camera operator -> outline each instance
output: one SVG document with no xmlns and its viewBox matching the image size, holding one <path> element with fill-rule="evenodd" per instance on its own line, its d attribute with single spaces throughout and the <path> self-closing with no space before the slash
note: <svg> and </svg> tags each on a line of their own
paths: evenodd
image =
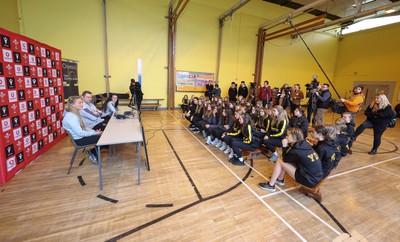
<svg viewBox="0 0 400 242">
<path fill-rule="evenodd" d="M 362 103 L 364 102 L 365 98 L 364 94 L 362 93 L 364 88 L 361 86 L 355 86 L 353 89 L 353 94 L 347 99 L 342 98 L 340 100 L 345 106 L 347 110 L 348 111 L 354 114 L 356 114 L 361 108 Z"/>
<path fill-rule="evenodd" d="M 315 123 L 315 119 L 317 107 L 316 108 L 317 99 L 315 93 L 319 91 L 318 90 L 319 83 L 315 77 L 313 77 L 313 79 L 311 83 L 305 85 L 306 87 L 307 92 L 306 93 L 306 97 L 308 97 L 307 114 L 307 118 L 308 122 L 313 124 Z M 313 116 L 312 123 L 311 120 L 311 116 Z"/>
<path fill-rule="evenodd" d="M 320 84 L 319 89 L 319 91 L 315 93 L 317 100 L 317 104 L 316 102 L 317 108 L 317 113 L 316 113 L 314 121 L 315 121 L 315 125 L 323 125 L 324 123 L 324 115 L 327 110 L 328 109 L 331 97 L 331 93 L 329 90 L 329 84 L 325 83 L 321 86 Z"/>
<path fill-rule="evenodd" d="M 279 105 L 280 105 L 285 109 L 291 106 L 290 98 L 291 92 L 291 87 L 286 83 L 285 83 L 280 90 L 277 96 L 279 97 Z"/>
<path fill-rule="evenodd" d="M 304 100 L 304 95 L 302 91 L 300 90 L 300 86 L 299 84 L 295 84 L 293 87 L 293 88 L 290 95 L 291 107 L 291 112 L 293 116 L 294 112 L 295 109 L 300 107 L 301 101 L 303 98 Z"/>
</svg>

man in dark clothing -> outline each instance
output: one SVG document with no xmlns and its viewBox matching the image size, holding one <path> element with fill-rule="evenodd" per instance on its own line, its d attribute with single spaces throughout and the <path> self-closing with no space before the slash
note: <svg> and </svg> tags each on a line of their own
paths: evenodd
<svg viewBox="0 0 400 242">
<path fill-rule="evenodd" d="M 248 95 L 248 88 L 243 80 L 242 82 L 241 80 L 241 84 L 238 90 L 238 96 L 242 96 L 244 100 L 245 98 L 245 101 Z"/>
<path fill-rule="evenodd" d="M 131 81 L 130 90 L 133 95 L 134 99 L 135 97 L 135 102 L 137 106 L 137 110 L 140 111 L 141 104 L 143 99 L 143 95 L 144 95 L 141 89 L 141 85 L 140 83 L 135 81 L 135 79 L 131 79 Z"/>
<path fill-rule="evenodd" d="M 232 82 L 228 92 L 229 100 L 232 103 L 236 102 L 237 98 L 236 100 L 237 92 L 236 83 L 234 82 Z"/>
<path fill-rule="evenodd" d="M 329 106 L 329 103 L 331 99 L 331 93 L 329 90 L 329 84 L 324 83 L 320 89 L 320 91 L 315 93 L 317 100 L 317 104 L 316 102 L 317 108 L 317 113 L 316 113 L 314 121 L 315 121 L 315 125 L 323 125 L 324 123 L 324 115 L 327 110 Z"/>
<path fill-rule="evenodd" d="M 214 87 L 213 81 L 211 80 L 209 80 L 206 85 L 206 87 L 205 85 L 206 89 L 205 96 L 209 98 L 211 101 Z"/>
<path fill-rule="evenodd" d="M 269 104 L 272 99 L 272 90 L 269 85 L 269 81 L 264 81 L 264 85 L 260 90 L 260 95 L 259 97 L 262 102 L 264 108 L 267 105 L 265 104 Z"/>
</svg>

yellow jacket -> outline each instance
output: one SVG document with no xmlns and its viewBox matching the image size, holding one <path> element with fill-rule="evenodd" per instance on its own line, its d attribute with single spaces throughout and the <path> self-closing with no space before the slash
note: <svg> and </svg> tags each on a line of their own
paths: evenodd
<svg viewBox="0 0 400 242">
<path fill-rule="evenodd" d="M 364 94 L 352 94 L 348 99 L 344 101 L 344 104 L 349 112 L 353 112 L 355 113 L 359 111 L 362 103 L 363 103 L 365 99 Z"/>
</svg>

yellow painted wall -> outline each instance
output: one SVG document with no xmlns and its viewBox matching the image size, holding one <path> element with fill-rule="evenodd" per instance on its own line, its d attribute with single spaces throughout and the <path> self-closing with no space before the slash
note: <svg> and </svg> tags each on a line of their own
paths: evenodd
<svg viewBox="0 0 400 242">
<path fill-rule="evenodd" d="M 14 32 L 19 33 L 20 29 L 19 27 L 18 8 L 17 0 L 0 0 L 0 27 L 8 30 Z"/>
<path fill-rule="evenodd" d="M 11 14 L 13 21 L 5 23 L 3 14 L 0 18 L 2 27 L 18 32 L 20 26 L 20 33 L 40 41 L 61 49 L 65 58 L 79 61 L 79 81 L 80 91 L 88 89 L 96 93 L 105 93 L 102 0 L 34 0 L 1 0 L 2 12 Z M 107 0 L 107 10 L 110 83 L 111 92 L 127 92 L 130 78 L 137 78 L 136 62 L 139 57 L 143 60 L 143 91 L 148 98 L 154 97 L 167 98 L 167 18 L 169 0 Z M 303 37 L 327 74 L 342 95 L 350 88 L 354 80 L 388 81 L 397 79 L 399 75 L 396 65 L 400 50 L 391 47 L 399 43 L 398 24 L 397 27 L 384 28 L 347 36 L 341 41 L 331 36 L 314 33 L 303 34 Z M 283 7 L 254 0 L 247 4 L 226 21 L 223 30 L 220 73 L 219 78 L 223 96 L 226 96 L 231 82 L 253 81 L 258 25 L 292 11 Z M 218 41 L 218 17 L 237 2 L 237 0 L 216 1 L 191 0 L 177 23 L 176 69 L 215 73 Z M 279 87 L 286 82 L 290 84 L 300 83 L 304 91 L 304 84 L 311 82 L 311 75 L 317 74 L 321 82 L 328 82 L 300 39 L 292 39 L 286 37 L 266 42 L 265 48 L 262 81 L 268 79 L 273 87 Z M 185 93 L 177 92 L 175 98 L 176 107 Z M 21 21 L 18 27 L 18 5 Z M 161 105 L 166 108 L 166 100 Z"/>
<path fill-rule="evenodd" d="M 336 60 L 335 80 L 335 84 L 341 91 L 343 95 L 346 91 L 352 89 L 354 81 L 361 81 L 365 82 L 374 81 L 395 81 L 397 82 L 391 102 L 394 107 L 400 103 L 398 99 L 400 88 L 400 67 L 399 63 L 400 53 L 398 46 L 400 42 L 400 24 L 395 24 L 389 26 L 373 29 L 347 35 L 339 42 L 339 49 L 338 56 Z"/>
</svg>

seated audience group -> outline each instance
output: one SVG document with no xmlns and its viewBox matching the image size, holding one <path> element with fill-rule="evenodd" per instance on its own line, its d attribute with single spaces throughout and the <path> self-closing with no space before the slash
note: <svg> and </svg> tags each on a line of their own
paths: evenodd
<svg viewBox="0 0 400 242">
<path fill-rule="evenodd" d="M 227 155 L 230 163 L 237 166 L 245 165 L 242 152 L 260 149 L 270 153 L 270 161 L 276 164 L 269 182 L 259 184 L 259 188 L 270 191 L 275 191 L 275 184 L 284 185 L 284 174 L 287 173 L 300 184 L 313 188 L 337 166 L 341 158 L 349 153 L 354 134 L 353 114 L 349 112 L 343 114 L 334 125 L 315 125 L 309 138 L 308 133 L 309 123 L 301 107 L 294 107 L 293 114 L 290 116 L 283 107 L 279 105 L 269 108 L 268 104 L 263 107 L 261 100 L 254 107 L 250 102 L 246 102 L 240 95 L 235 102 L 232 98 L 221 99 L 217 97 L 210 99 L 206 97 L 193 97 L 186 104 L 184 112 L 185 118 L 190 121 L 189 129 L 195 133 L 201 133 L 207 145 L 213 145 Z M 277 147 L 282 147 L 282 156 L 277 152 Z"/>
</svg>

